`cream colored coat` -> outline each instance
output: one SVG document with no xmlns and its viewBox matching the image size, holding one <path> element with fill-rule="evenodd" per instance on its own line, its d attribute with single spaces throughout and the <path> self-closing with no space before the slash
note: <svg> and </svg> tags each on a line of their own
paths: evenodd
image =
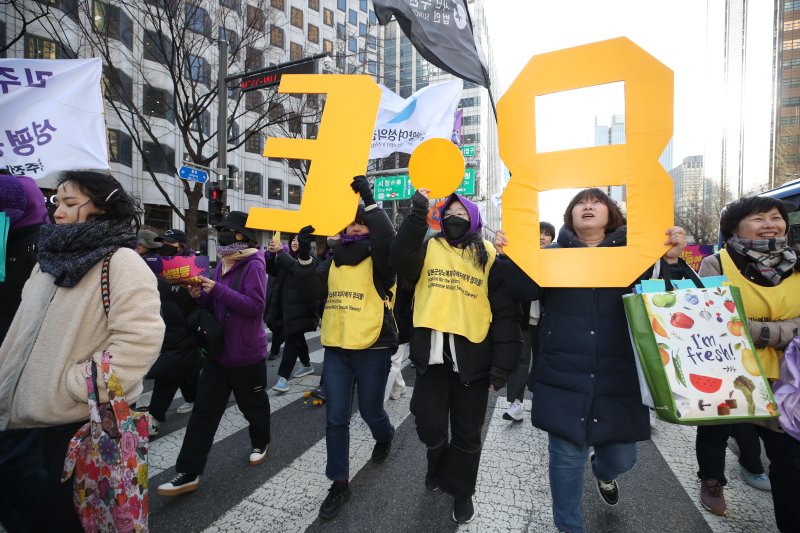
<svg viewBox="0 0 800 533">
<path fill-rule="evenodd" d="M 20 364 L 24 366 L 10 404 L 10 428 L 40 427 L 64 424 L 88 419 L 87 390 L 84 374 L 85 362 L 92 358 L 99 363 L 103 350 L 109 350 L 113 369 L 130 404 L 136 401 L 142 392 L 142 380 L 156 358 L 163 339 L 164 325 L 160 313 L 160 300 L 154 275 L 135 251 L 122 247 L 111 258 L 109 273 L 110 310 L 107 318 L 103 309 L 100 284 L 102 260 L 90 269 L 74 288 L 58 287 L 50 304 L 39 304 L 54 278 L 35 267 L 22 293 L 22 302 L 0 350 L 0 383 L 6 382 Z M 23 343 L 20 333 L 24 325 L 42 313 L 44 318 L 29 359 L 25 362 L 19 348 Z M 102 378 L 98 376 L 101 403 L 108 400 Z"/>
</svg>

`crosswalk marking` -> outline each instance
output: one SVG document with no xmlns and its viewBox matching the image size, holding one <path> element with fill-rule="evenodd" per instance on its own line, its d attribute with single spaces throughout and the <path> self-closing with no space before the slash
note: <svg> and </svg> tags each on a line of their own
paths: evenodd
<svg viewBox="0 0 800 533">
<path fill-rule="evenodd" d="M 331 483 L 324 474 L 326 459 L 326 446 L 324 437 L 282 470 L 232 508 L 204 531 L 211 532 L 242 532 L 261 531 L 302 532 L 316 520 L 320 506 L 326 495 Z M 366 424 L 356 412 L 351 420 L 350 433 L 350 475 L 352 479 L 370 458 L 375 442 Z M 413 388 L 408 387 L 406 394 L 398 400 L 387 402 L 386 409 L 393 424 L 398 428 L 409 415 L 409 403 Z"/>
<path fill-rule="evenodd" d="M 186 431 L 185 426 L 179 430 L 160 437 L 150 444 L 149 455 L 149 477 L 151 478 L 174 466 L 181 448 Z M 290 391 L 285 393 L 276 393 L 270 391 L 270 404 L 272 413 L 299 399 L 308 388 L 318 386 L 321 377 L 317 375 L 310 375 L 290 381 Z M 234 405 L 226 409 L 214 438 L 214 444 L 237 432 L 249 426 L 237 406 Z"/>
</svg>

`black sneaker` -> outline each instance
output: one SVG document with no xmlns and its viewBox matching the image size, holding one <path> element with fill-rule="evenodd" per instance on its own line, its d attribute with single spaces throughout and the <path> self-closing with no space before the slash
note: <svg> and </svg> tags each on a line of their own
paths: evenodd
<svg viewBox="0 0 800 533">
<path fill-rule="evenodd" d="M 616 506 L 619 501 L 619 488 L 616 480 L 604 481 L 596 478 L 598 491 L 601 497 L 606 504 L 610 506 Z M 593 463 L 596 457 L 593 452 L 589 460 Z"/>
<path fill-rule="evenodd" d="M 455 522 L 462 524 L 470 523 L 473 519 L 475 515 L 475 512 L 471 497 L 462 497 L 456 496 L 454 500 L 453 512 L 452 517 Z"/>
<path fill-rule="evenodd" d="M 376 442 L 372 452 L 371 461 L 377 464 L 383 463 L 387 458 L 389 454 L 391 447 L 392 441 L 388 441 L 386 442 Z"/>
<path fill-rule="evenodd" d="M 435 474 L 431 472 L 427 472 L 425 478 L 425 486 L 427 490 L 432 492 L 438 490 L 438 480 Z"/>
<path fill-rule="evenodd" d="M 322 505 L 319 512 L 320 519 L 329 520 L 338 516 L 344 503 L 346 502 L 350 495 L 349 485 L 347 482 L 343 483 L 334 482 L 329 490 L 329 493 Z"/>
<path fill-rule="evenodd" d="M 199 475 L 182 473 L 178 473 L 173 479 L 157 487 L 157 494 L 163 496 L 174 496 L 185 493 L 196 491 L 199 486 Z"/>
</svg>

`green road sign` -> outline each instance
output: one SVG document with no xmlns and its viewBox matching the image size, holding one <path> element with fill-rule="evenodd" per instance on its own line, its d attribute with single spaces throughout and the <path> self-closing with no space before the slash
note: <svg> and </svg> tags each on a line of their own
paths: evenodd
<svg viewBox="0 0 800 533">
<path fill-rule="evenodd" d="M 383 176 L 375 178 L 374 186 L 375 198 L 379 201 L 392 201 L 409 199 L 415 191 L 407 174 L 402 174 L 398 175 Z M 475 181 L 476 169 L 472 168 L 465 169 L 464 179 L 456 192 L 464 196 L 471 196 L 475 195 Z"/>
<path fill-rule="evenodd" d="M 462 153 L 464 157 L 474 157 L 475 155 L 475 145 L 462 145 L 461 148 Z"/>
</svg>

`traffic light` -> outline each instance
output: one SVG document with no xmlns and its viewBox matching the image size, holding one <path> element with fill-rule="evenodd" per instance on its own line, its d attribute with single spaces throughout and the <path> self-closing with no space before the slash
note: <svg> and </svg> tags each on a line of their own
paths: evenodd
<svg viewBox="0 0 800 533">
<path fill-rule="evenodd" d="M 208 199 L 208 217 L 209 225 L 214 226 L 220 224 L 225 213 L 225 193 L 223 189 L 216 185 L 212 185 L 206 188 L 206 195 Z"/>
</svg>

